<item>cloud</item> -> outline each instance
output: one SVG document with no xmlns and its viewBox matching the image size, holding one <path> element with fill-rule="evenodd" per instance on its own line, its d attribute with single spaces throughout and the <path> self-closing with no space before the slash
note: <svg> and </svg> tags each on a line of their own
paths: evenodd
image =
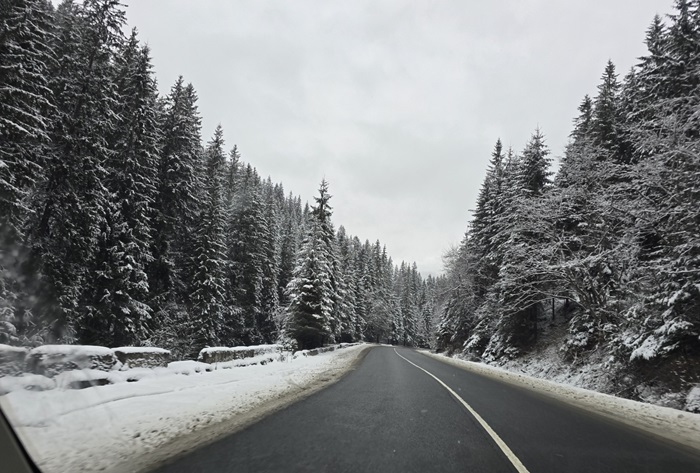
<svg viewBox="0 0 700 473">
<path fill-rule="evenodd" d="M 367 0 L 347 1 L 211 0 L 206 2 L 137 0 L 127 10 L 129 21 L 150 45 L 161 89 L 165 93 L 180 73 L 195 85 L 200 97 L 205 141 L 219 122 L 223 125 L 228 145 L 238 144 L 244 159 L 290 191 L 310 200 L 325 175 L 334 194 L 335 222 L 362 239 L 382 240 L 395 260 L 417 261 L 422 272 L 439 273 L 442 252 L 462 238 L 496 138 L 520 151 L 537 125 L 541 126 L 555 155 L 562 153 L 578 104 L 585 93 L 593 93 L 608 57 L 614 59 L 622 75 L 643 52 L 644 31 L 655 13 L 670 10 L 671 1 L 632 0 L 579 2 L 504 0 L 496 2 Z"/>
</svg>

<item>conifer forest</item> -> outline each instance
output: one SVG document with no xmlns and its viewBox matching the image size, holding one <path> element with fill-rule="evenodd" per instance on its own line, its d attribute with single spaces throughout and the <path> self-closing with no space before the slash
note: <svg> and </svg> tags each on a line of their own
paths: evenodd
<svg viewBox="0 0 700 473">
<path fill-rule="evenodd" d="M 372 235 L 356 236 L 333 218 L 333 182 L 321 181 L 314 200 L 308 203 L 255 169 L 221 127 L 202 131 L 196 88 L 181 76 L 164 96 L 158 93 L 150 52 L 135 30 L 126 32 L 125 7 L 117 0 L 62 1 L 56 8 L 47 0 L 0 0 L 0 344 L 31 346 L 50 343 L 164 347 L 181 357 L 196 356 L 202 347 L 282 343 L 302 350 L 332 343 L 361 341 L 400 344 L 457 353 L 470 359 L 494 363 L 521 358 L 541 344 L 543 329 L 556 322 L 566 322 L 562 338 L 554 340 L 559 358 L 572 365 L 600 356 L 619 382 L 619 393 L 630 395 L 634 384 L 656 380 L 678 390 L 700 381 L 700 0 L 675 0 L 670 15 L 653 17 L 643 39 L 648 51 L 630 71 L 619 71 L 610 60 L 576 111 L 568 145 L 560 159 L 549 152 L 545 130 L 535 129 L 523 149 L 508 149 L 497 136 L 477 201 L 464 206 L 473 213 L 462 241 L 444 255 L 444 275 L 423 277 L 415 263 L 394 261 L 385 246 Z"/>
<path fill-rule="evenodd" d="M 158 96 L 148 47 L 140 43 L 136 30 L 124 33 L 125 10 L 118 0 L 63 1 L 55 10 L 47 0 L 3 0 L 0 4 L 0 210 L 1 225 L 0 343 L 35 345 L 45 343 L 73 343 L 110 346 L 139 345 L 167 347 L 179 355 L 195 355 L 205 346 L 232 346 L 295 340 L 301 349 L 342 341 L 389 341 L 427 347 L 431 335 L 437 283 L 435 277 L 422 278 L 415 264 L 394 262 L 380 241 L 360 240 L 332 222 L 332 202 L 328 182 L 321 182 L 314 202 L 306 204 L 269 178 L 262 178 L 234 145 L 227 145 L 222 127 L 207 131 L 212 137 L 203 141 L 195 88 L 180 77 L 166 96 Z"/>
</svg>

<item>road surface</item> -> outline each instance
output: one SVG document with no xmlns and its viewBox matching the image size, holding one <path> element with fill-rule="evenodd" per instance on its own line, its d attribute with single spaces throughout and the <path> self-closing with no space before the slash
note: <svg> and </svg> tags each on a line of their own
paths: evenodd
<svg viewBox="0 0 700 473">
<path fill-rule="evenodd" d="M 371 349 L 355 370 L 335 384 L 239 432 L 193 452 L 159 469 L 157 473 L 282 472 L 557 472 L 700 472 L 700 454 L 648 435 L 541 395 L 457 368 L 409 349 L 377 347 Z"/>
</svg>

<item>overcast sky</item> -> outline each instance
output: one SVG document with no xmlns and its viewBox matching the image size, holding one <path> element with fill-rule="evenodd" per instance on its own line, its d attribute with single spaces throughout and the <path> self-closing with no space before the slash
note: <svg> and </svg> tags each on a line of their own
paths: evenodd
<svg viewBox="0 0 700 473">
<path fill-rule="evenodd" d="M 229 148 L 237 144 L 244 160 L 306 201 L 312 199 L 323 176 L 329 181 L 336 229 L 341 224 L 360 239 L 381 240 L 395 261 L 416 261 L 422 273 L 440 274 L 442 253 L 462 239 L 496 138 L 520 152 L 536 126 L 541 128 L 555 157 L 561 156 L 577 107 L 585 93 L 594 94 L 607 59 L 612 59 L 622 77 L 645 51 L 643 36 L 655 13 L 670 13 L 672 0 L 505 0 L 499 1 L 341 0 L 235 0 L 132 0 L 127 10 L 129 25 L 138 27 L 141 40 L 149 43 L 161 93 L 166 93 L 179 75 L 195 85 L 203 118 L 203 137 L 206 142 L 220 122 Z"/>
</svg>

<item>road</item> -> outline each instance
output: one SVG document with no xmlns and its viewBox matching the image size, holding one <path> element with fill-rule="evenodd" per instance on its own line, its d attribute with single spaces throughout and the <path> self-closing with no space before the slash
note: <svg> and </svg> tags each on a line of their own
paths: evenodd
<svg viewBox="0 0 700 473">
<path fill-rule="evenodd" d="M 700 454 L 541 395 L 454 367 L 409 349 L 377 347 L 370 350 L 357 368 L 337 383 L 243 430 L 193 452 L 160 469 L 157 473 L 280 472 L 532 472 L 700 472 Z M 453 397 L 448 388 L 462 399 Z"/>
</svg>

